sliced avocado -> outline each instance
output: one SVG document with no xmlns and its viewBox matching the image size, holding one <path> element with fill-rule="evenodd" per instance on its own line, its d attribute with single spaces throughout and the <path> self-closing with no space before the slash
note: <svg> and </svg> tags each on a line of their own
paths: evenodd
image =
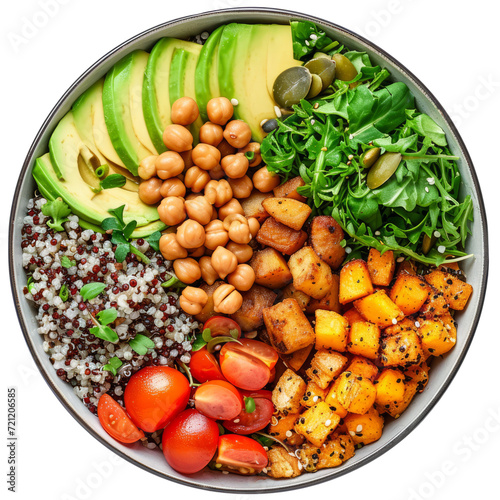
<svg viewBox="0 0 500 500">
<path fill-rule="evenodd" d="M 126 167 L 133 175 L 137 175 L 139 164 L 142 160 L 152 154 L 139 140 L 134 129 L 132 113 L 130 105 L 130 86 L 133 72 L 138 70 L 140 72 L 145 69 L 148 53 L 141 51 L 136 51 L 129 54 L 116 63 L 106 76 L 104 83 L 102 99 L 106 126 L 115 150 Z"/>
<path fill-rule="evenodd" d="M 203 121 L 207 121 L 208 117 L 206 113 L 207 104 L 210 99 L 220 96 L 218 77 L 218 60 L 219 44 L 222 33 L 225 26 L 223 25 L 212 32 L 202 48 L 197 64 L 195 74 L 195 83 L 196 99 Z"/>
<path fill-rule="evenodd" d="M 194 54 L 199 55 L 202 45 L 173 38 L 164 38 L 156 43 L 150 54 L 144 75 L 143 92 L 143 110 L 147 128 L 152 141 L 156 149 L 159 153 L 167 151 L 162 138 L 164 130 L 171 122 L 170 118 L 171 112 L 171 105 L 169 93 L 170 69 L 174 50 L 180 48 Z M 193 87 L 194 85 L 194 75 L 193 77 Z M 193 98 L 195 96 L 193 88 Z"/>
</svg>

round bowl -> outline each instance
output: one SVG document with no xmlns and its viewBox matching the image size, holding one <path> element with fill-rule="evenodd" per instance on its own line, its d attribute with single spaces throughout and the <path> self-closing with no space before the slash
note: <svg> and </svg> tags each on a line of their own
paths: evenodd
<svg viewBox="0 0 500 500">
<path fill-rule="evenodd" d="M 95 438 L 122 457 L 148 471 L 170 480 L 191 486 L 216 491 L 247 493 L 274 492 L 303 487 L 325 481 L 352 471 L 376 458 L 398 443 L 418 425 L 441 397 L 457 372 L 471 343 L 480 315 L 485 295 L 488 267 L 488 248 L 485 209 L 474 167 L 464 144 L 447 113 L 425 86 L 410 72 L 391 56 L 369 41 L 333 23 L 304 14 L 276 9 L 250 8 L 214 11 L 170 21 L 145 31 L 116 47 L 83 73 L 56 104 L 41 127 L 25 159 L 14 194 L 10 223 L 9 244 L 9 265 L 12 291 L 22 331 L 32 355 L 40 371 L 56 396 L 76 420 Z M 405 82 L 415 97 L 419 109 L 432 117 L 445 131 L 452 153 L 460 157 L 459 167 L 463 177 L 464 190 L 472 196 L 474 205 L 473 237 L 467 241 L 467 251 L 475 256 L 464 263 L 463 268 L 474 291 L 467 309 L 459 314 L 458 344 L 447 355 L 433 363 L 429 382 L 424 392 L 416 396 L 409 408 L 399 419 L 387 422 L 380 440 L 357 451 L 354 457 L 338 468 L 322 470 L 314 474 L 304 474 L 293 479 L 277 480 L 265 477 L 225 475 L 207 470 L 186 477 L 169 467 L 160 451 L 147 449 L 140 444 L 124 445 L 112 439 L 102 428 L 97 418 L 85 408 L 70 386 L 59 379 L 42 347 L 42 338 L 38 333 L 34 310 L 21 294 L 27 280 L 22 265 L 20 247 L 22 222 L 27 204 L 34 191 L 35 185 L 31 172 L 34 160 L 48 150 L 48 140 L 57 123 L 70 108 L 75 99 L 108 71 L 121 57 L 134 50 L 151 48 L 158 39 L 165 36 L 187 38 L 230 22 L 287 24 L 290 19 L 302 19 L 314 22 L 321 26 L 329 36 L 354 49 L 368 52 L 374 62 L 388 68 L 394 80 Z"/>
</svg>

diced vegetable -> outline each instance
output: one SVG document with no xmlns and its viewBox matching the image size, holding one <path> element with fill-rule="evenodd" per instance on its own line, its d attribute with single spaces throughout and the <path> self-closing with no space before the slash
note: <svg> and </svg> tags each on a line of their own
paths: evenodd
<svg viewBox="0 0 500 500">
<path fill-rule="evenodd" d="M 339 353 L 321 349 L 316 352 L 310 363 L 310 368 L 306 372 L 309 378 L 317 384 L 321 389 L 326 389 L 332 380 L 340 374 L 344 368 L 348 359 Z"/>
<path fill-rule="evenodd" d="M 346 254 L 345 250 L 341 243 L 344 239 L 344 233 L 341 227 L 335 219 L 330 216 L 323 215 L 314 217 L 312 220 L 309 232 L 310 234 L 310 243 L 314 250 L 323 261 L 330 265 L 333 269 L 337 269 L 342 263 Z"/>
<path fill-rule="evenodd" d="M 380 330 L 378 326 L 372 323 L 364 321 L 365 322 L 356 322 L 350 326 L 349 341 L 347 345 L 347 349 L 350 353 L 362 356 L 371 359 L 376 359 L 378 355 L 380 334 Z"/>
<path fill-rule="evenodd" d="M 332 349 L 343 353 L 346 349 L 349 332 L 349 321 L 339 314 L 333 311 L 329 311 L 318 309 L 315 313 L 316 322 L 315 326 L 316 342 L 316 349 Z"/>
<path fill-rule="evenodd" d="M 395 270 L 396 265 L 394 255 L 392 251 L 387 251 L 382 254 L 375 248 L 370 248 L 367 264 L 368 268 L 373 285 L 378 286 L 389 286 L 392 280 Z"/>
<path fill-rule="evenodd" d="M 306 383 L 301 377 L 288 368 L 281 376 L 272 392 L 272 401 L 277 411 L 281 412 L 285 415 L 298 413 L 301 409 L 301 400 L 306 388 Z"/>
<path fill-rule="evenodd" d="M 276 298 L 276 293 L 262 286 L 254 284 L 250 290 L 242 293 L 243 301 L 239 310 L 235 313 L 231 315 L 231 318 L 237 322 L 243 331 L 252 331 L 263 325 L 263 311 L 264 309 L 272 306 Z"/>
<path fill-rule="evenodd" d="M 306 203 L 307 199 L 297 193 L 297 188 L 305 185 L 304 181 L 301 176 L 297 176 L 274 188 L 273 193 L 276 198 L 291 198 Z"/>
<path fill-rule="evenodd" d="M 408 382 L 404 382 L 404 388 L 405 388 L 403 400 L 400 402 L 394 402 L 389 403 L 389 406 L 381 407 L 377 406 L 377 410 L 381 413 L 387 413 L 394 418 L 398 418 L 407 408 L 411 402 L 413 398 L 418 391 L 419 384 L 415 382 L 412 381 Z"/>
<path fill-rule="evenodd" d="M 339 401 L 337 395 L 337 389 L 342 379 L 337 378 L 333 383 L 330 388 L 326 397 L 325 396 L 325 401 L 331 408 L 334 412 L 342 418 L 344 418 L 348 413 L 347 408 L 346 410 Z"/>
<path fill-rule="evenodd" d="M 248 198 L 242 199 L 240 202 L 246 218 L 250 218 L 254 217 L 260 222 L 258 223 L 263 223 L 269 215 L 262 205 L 263 201 L 268 198 L 272 197 L 272 193 L 263 193 L 255 189 L 254 189 Z"/>
<path fill-rule="evenodd" d="M 313 314 L 317 309 L 321 309 L 330 311 L 334 311 L 340 314 L 341 312 L 341 306 L 339 300 L 339 281 L 340 279 L 338 275 L 332 273 L 332 284 L 326 295 L 320 299 L 311 299 L 308 304 L 305 311 L 309 314 Z"/>
<path fill-rule="evenodd" d="M 307 384 L 306 390 L 301 401 L 301 405 L 307 408 L 313 406 L 317 403 L 324 400 L 326 396 L 328 391 L 319 387 L 315 382 L 309 381 Z"/>
<path fill-rule="evenodd" d="M 426 301 L 419 312 L 427 318 L 431 318 L 444 315 L 449 313 L 449 305 L 444 296 L 441 292 L 437 291 L 434 287 L 430 286 L 431 292 Z"/>
<path fill-rule="evenodd" d="M 424 353 L 428 353 L 435 356 L 439 356 L 447 352 L 454 347 L 457 339 L 456 334 L 456 328 L 448 323 L 448 329 L 440 318 L 437 318 L 432 320 L 425 320 L 421 322 L 418 331 Z"/>
<path fill-rule="evenodd" d="M 364 317 L 355 309 L 357 308 L 352 307 L 352 308 L 346 311 L 343 315 L 348 321 L 350 325 L 351 325 L 358 321 L 362 321 L 362 322 L 366 321 Z"/>
<path fill-rule="evenodd" d="M 346 304 L 353 301 L 373 293 L 373 287 L 366 262 L 360 259 L 356 259 L 349 262 L 343 266 L 340 273 L 339 300 L 341 304 Z"/>
<path fill-rule="evenodd" d="M 406 316 L 411 315 L 419 311 L 426 301 L 428 297 L 432 292 L 431 287 L 420 277 L 402 273 L 404 274 L 399 275 L 391 289 L 390 294 L 391 299 L 403 312 Z"/>
<path fill-rule="evenodd" d="M 256 236 L 256 240 L 261 244 L 273 248 L 279 252 L 287 255 L 291 255 L 299 250 L 304 244 L 307 239 L 307 233 L 301 230 L 297 231 L 279 222 L 272 217 L 268 217 L 261 226 Z"/>
<path fill-rule="evenodd" d="M 388 407 L 393 402 L 403 402 L 405 390 L 404 381 L 404 376 L 399 370 L 387 368 L 383 370 L 378 377 L 376 385 L 376 405 L 383 407 Z"/>
<path fill-rule="evenodd" d="M 311 208 L 307 204 L 291 198 L 276 198 L 272 197 L 264 200 L 262 204 L 265 210 L 278 221 L 291 228 L 296 230 L 300 230 L 311 213 Z"/>
<path fill-rule="evenodd" d="M 424 354 L 421 345 L 420 339 L 417 333 L 412 331 L 407 331 L 384 338 L 381 344 L 381 354 L 380 359 L 383 366 L 401 366 L 405 367 L 414 364 L 420 363 L 424 358 Z"/>
<path fill-rule="evenodd" d="M 281 354 L 280 356 L 286 366 L 292 369 L 297 372 L 301 369 L 303 365 L 306 361 L 310 354 L 313 348 L 313 344 L 310 345 L 289 354 Z"/>
<path fill-rule="evenodd" d="M 307 310 L 307 307 L 312 298 L 303 292 L 298 290 L 294 286 L 292 282 L 291 284 L 287 285 L 283 290 L 283 298 L 294 298 L 298 303 L 302 310 Z"/>
<path fill-rule="evenodd" d="M 346 370 L 351 372 L 356 375 L 360 375 L 368 379 L 373 382 L 376 378 L 378 374 L 378 370 L 377 366 L 368 359 L 361 356 L 354 356 L 351 360 Z"/>
<path fill-rule="evenodd" d="M 335 429 L 340 421 L 340 417 L 332 411 L 326 402 L 320 402 L 303 412 L 295 425 L 295 431 L 305 437 L 307 441 L 319 447 L 323 445 L 327 438 Z"/>
<path fill-rule="evenodd" d="M 250 262 L 250 265 L 253 269 L 255 273 L 255 283 L 273 289 L 280 288 L 284 286 L 292 280 L 292 275 L 285 260 L 281 254 L 274 249 L 267 247 L 262 250 L 255 252 Z"/>
<path fill-rule="evenodd" d="M 437 270 L 436 270 L 424 276 L 425 280 L 436 289 L 442 293 L 449 304 L 450 308 L 456 310 L 463 310 L 466 306 L 473 289 L 471 285 L 461 280 L 452 274 Z"/>
<path fill-rule="evenodd" d="M 377 441 L 382 435 L 384 423 L 384 418 L 378 413 L 376 409 L 371 408 L 368 412 L 362 415 L 351 413 L 344 418 L 344 422 L 354 443 L 366 445 Z"/>
<path fill-rule="evenodd" d="M 366 413 L 374 404 L 376 396 L 376 390 L 374 384 L 368 379 L 362 376 L 353 374 L 352 372 L 347 371 L 340 374 L 338 386 L 336 391 L 338 400 L 345 409 L 351 413 L 362 414 Z"/>
<path fill-rule="evenodd" d="M 294 455 L 288 453 L 282 446 L 273 446 L 267 453 L 268 456 L 267 475 L 274 478 L 291 478 L 299 476 L 302 472 L 303 468 L 298 458 Z"/>
<path fill-rule="evenodd" d="M 395 324 L 404 318 L 404 314 L 400 309 L 387 295 L 384 290 L 379 290 L 374 293 L 354 302 L 354 306 L 363 317 L 368 321 L 382 328 Z"/>
<path fill-rule="evenodd" d="M 288 415 L 280 414 L 273 416 L 270 424 L 268 427 L 268 434 L 285 443 L 294 446 L 298 446 L 304 442 L 304 437 L 296 433 L 294 429 L 295 423 L 300 416 L 300 413 L 289 413 Z"/>
</svg>

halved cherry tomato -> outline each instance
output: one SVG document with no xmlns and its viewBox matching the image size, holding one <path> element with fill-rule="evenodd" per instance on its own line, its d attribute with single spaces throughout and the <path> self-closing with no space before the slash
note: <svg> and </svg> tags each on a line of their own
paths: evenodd
<svg viewBox="0 0 500 500">
<path fill-rule="evenodd" d="M 223 346 L 235 350 L 239 350 L 258 358 L 268 366 L 270 370 L 275 366 L 279 358 L 277 351 L 271 346 L 260 341 L 243 338 L 239 340 L 240 344 L 236 343 L 237 342 L 227 344 Z"/>
<path fill-rule="evenodd" d="M 239 391 L 243 397 L 262 398 L 269 399 L 267 400 L 272 401 L 272 391 L 268 390 L 260 389 L 262 390 L 256 390 L 252 391 L 242 390 Z"/>
<path fill-rule="evenodd" d="M 144 437 L 144 433 L 139 429 L 134 424 L 124 410 L 112 397 L 107 394 L 103 394 L 99 399 L 97 411 L 100 422 L 105 431 L 115 439 L 123 443 L 133 443 Z"/>
<path fill-rule="evenodd" d="M 194 409 L 188 409 L 175 416 L 167 426 L 163 432 L 162 443 L 163 452 L 166 459 L 170 466 L 181 473 L 188 474 L 197 472 L 204 468 L 208 464 L 215 454 L 218 444 L 219 430 L 216 422 L 203 415 Z"/>
<path fill-rule="evenodd" d="M 231 432 L 237 434 L 248 435 L 263 429 L 270 423 L 274 412 L 274 406 L 271 400 L 271 391 L 260 390 L 262 391 L 240 391 L 244 398 L 253 397 L 255 404 L 255 408 L 253 412 L 247 413 L 245 407 L 235 419 L 225 421 L 221 424 Z"/>
<path fill-rule="evenodd" d="M 190 387 L 187 378 L 174 368 L 163 366 L 148 366 L 135 373 L 130 379 L 125 389 L 124 400 L 126 409 L 134 423 L 146 432 L 152 432 L 164 428 L 169 421 L 178 413 L 185 408 L 190 396 Z"/>
<path fill-rule="evenodd" d="M 194 397 L 195 405 L 196 409 L 208 417 L 218 420 L 234 419 L 242 411 L 243 405 L 243 400 L 241 395 L 236 388 L 226 381 L 216 380 L 203 383 L 196 391 Z"/>
<path fill-rule="evenodd" d="M 220 316 L 213 316 L 207 320 L 203 326 L 203 330 L 210 329 L 212 337 L 221 336 L 230 336 L 230 330 L 238 330 L 238 338 L 242 337 L 241 336 L 241 329 L 237 322 L 228 317 Z"/>
<path fill-rule="evenodd" d="M 192 352 L 189 366 L 192 375 L 197 381 L 201 383 L 212 380 L 225 380 L 217 360 L 213 354 L 209 353 L 206 347 L 204 347 L 197 351 Z"/>
<path fill-rule="evenodd" d="M 219 436 L 218 451 L 216 462 L 232 469 L 235 469 L 242 473 L 260 472 L 267 466 L 268 460 L 267 454 L 263 447 L 256 441 L 247 437 L 233 434 Z"/>
</svg>

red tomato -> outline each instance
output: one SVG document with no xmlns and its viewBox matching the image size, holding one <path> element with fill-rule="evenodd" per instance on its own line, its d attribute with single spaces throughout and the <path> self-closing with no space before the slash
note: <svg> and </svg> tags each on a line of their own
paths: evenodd
<svg viewBox="0 0 500 500">
<path fill-rule="evenodd" d="M 167 426 L 163 432 L 162 442 L 163 452 L 168 464 L 174 469 L 185 474 L 191 474 L 199 471 L 205 467 L 212 459 L 217 449 L 219 432 L 216 422 L 203 415 L 194 409 L 188 409 L 175 416 Z"/>
<path fill-rule="evenodd" d="M 244 397 L 262 398 L 269 399 L 267 400 L 272 401 L 272 391 L 263 389 L 261 390 L 250 391 L 240 390 L 241 395 Z"/>
<path fill-rule="evenodd" d="M 112 397 L 107 394 L 103 394 L 100 398 L 98 404 L 98 416 L 101 424 L 105 431 L 115 439 L 123 443 L 133 443 L 144 437 L 144 433 L 136 427 L 124 410 Z"/>
<path fill-rule="evenodd" d="M 263 447 L 256 441 L 248 437 L 232 434 L 219 436 L 218 451 L 216 462 L 231 468 L 237 469 L 246 469 L 240 472 L 249 473 L 248 469 L 252 469 L 256 472 L 259 472 L 267 466 L 268 460 L 267 454 Z"/>
<path fill-rule="evenodd" d="M 249 339 L 242 338 L 240 341 L 242 345 L 236 344 L 238 343 L 233 343 L 234 347 L 255 357 L 256 357 L 262 361 L 272 370 L 276 364 L 279 358 L 277 351 L 271 346 L 260 341 Z"/>
<path fill-rule="evenodd" d="M 202 383 L 211 380 L 225 380 L 225 379 L 221 372 L 220 367 L 214 355 L 208 352 L 207 348 L 203 347 L 202 349 L 192 352 L 189 366 L 192 375 L 198 382 Z"/>
<path fill-rule="evenodd" d="M 187 378 L 178 371 L 173 368 L 162 366 L 148 366 L 135 373 L 130 379 L 125 389 L 124 398 L 125 406 L 133 422 L 146 432 L 152 432 L 164 428 L 170 419 L 186 407 L 190 394 L 190 387 Z"/>
<path fill-rule="evenodd" d="M 203 383 L 196 391 L 194 397 L 195 405 L 196 409 L 208 417 L 218 420 L 224 420 L 233 419 L 243 410 L 243 401 L 242 397 L 236 388 L 226 381 L 218 380 L 214 380 Z"/>
<path fill-rule="evenodd" d="M 211 337 L 222 336 L 230 336 L 230 330 L 238 330 L 238 338 L 242 337 L 241 336 L 241 329 L 237 322 L 228 317 L 220 316 L 213 316 L 206 321 L 203 327 L 203 330 L 207 329 L 207 328 L 211 330 Z"/>
<path fill-rule="evenodd" d="M 225 428 L 236 434 L 248 435 L 263 429 L 270 423 L 274 412 L 274 406 L 271 400 L 271 397 L 266 395 L 260 395 L 259 392 L 272 394 L 268 391 L 258 391 L 253 392 L 241 391 L 242 393 L 246 393 L 243 397 L 253 397 L 255 404 L 255 411 L 247 413 L 244 407 L 239 415 L 234 419 L 225 421 L 222 423 Z"/>
</svg>

